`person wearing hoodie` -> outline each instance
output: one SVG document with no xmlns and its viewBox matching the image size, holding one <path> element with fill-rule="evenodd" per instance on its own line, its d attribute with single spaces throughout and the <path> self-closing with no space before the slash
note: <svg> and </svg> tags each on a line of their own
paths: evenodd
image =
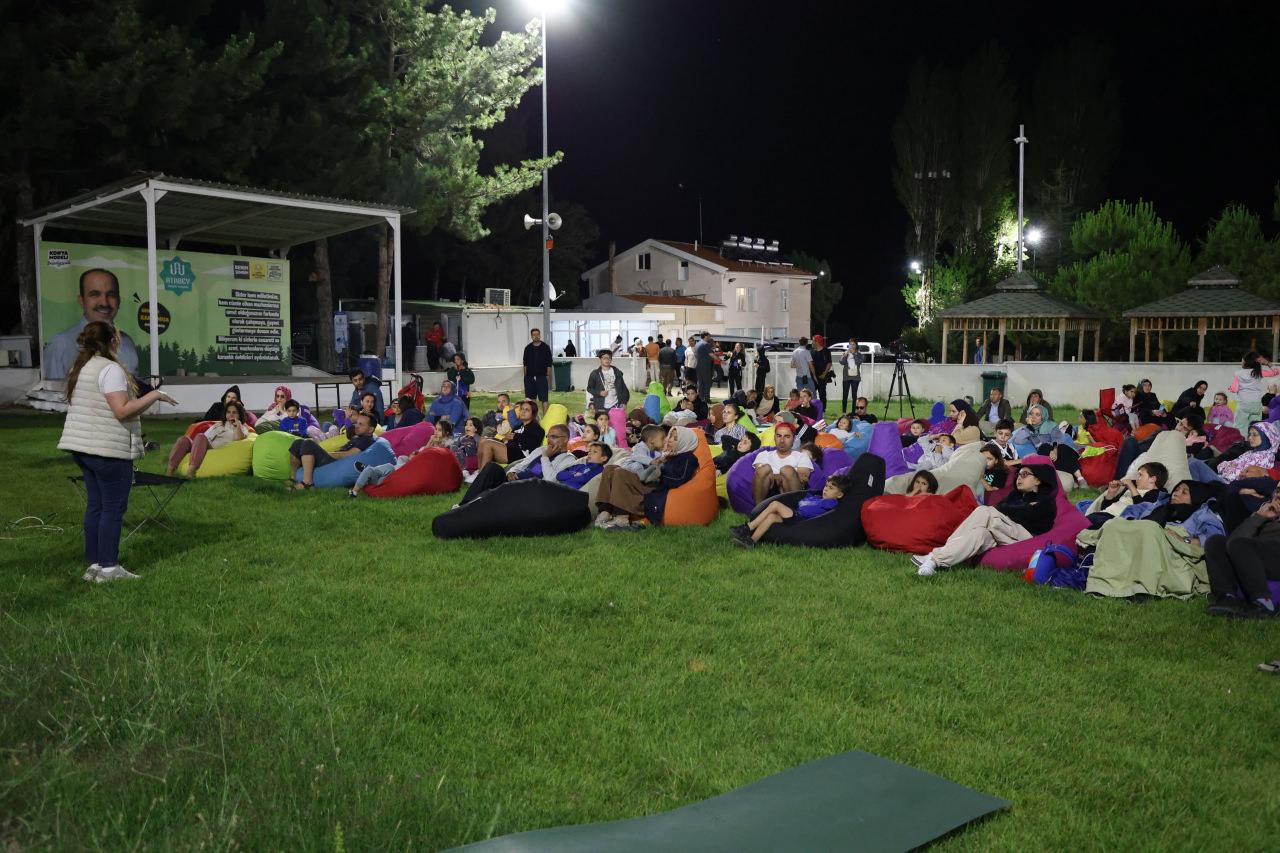
<svg viewBox="0 0 1280 853">
<path fill-rule="evenodd" d="M 994 547 L 1021 541 L 1046 533 L 1052 528 L 1056 518 L 1055 496 L 1058 485 L 1057 473 L 1052 466 L 1043 464 L 1023 464 L 1018 470 L 1013 491 L 994 507 L 980 506 L 973 510 L 942 546 L 935 548 L 926 555 L 913 555 L 912 560 L 918 566 L 917 575 L 926 577 L 934 575 L 937 569 L 949 568 L 977 556 Z"/>
<path fill-rule="evenodd" d="M 452 425 L 460 428 L 462 424 L 469 416 L 465 403 L 454 391 L 454 386 L 452 382 L 445 380 L 441 383 L 440 394 L 432 402 L 427 412 L 427 419 L 434 424 L 443 417 L 448 419 Z"/>
<path fill-rule="evenodd" d="M 224 407 L 231 400 L 239 401 L 243 404 L 239 385 L 233 385 L 225 390 L 219 401 L 210 406 L 201 420 L 210 421 L 222 421 L 224 417 Z M 257 418 L 245 408 L 244 413 L 245 417 L 243 422 L 251 427 L 255 425 Z"/>
</svg>

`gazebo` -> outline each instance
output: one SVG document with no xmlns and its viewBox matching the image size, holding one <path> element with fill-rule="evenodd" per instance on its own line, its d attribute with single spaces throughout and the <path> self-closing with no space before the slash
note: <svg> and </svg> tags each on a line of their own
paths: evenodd
<svg viewBox="0 0 1280 853">
<path fill-rule="evenodd" d="M 1164 332 L 1194 332 L 1198 335 L 1197 362 L 1204 362 L 1206 333 L 1210 331 L 1272 331 L 1271 354 L 1275 355 L 1280 349 L 1280 302 L 1256 295 L 1240 288 L 1240 279 L 1222 266 L 1215 266 L 1189 279 L 1187 288 L 1179 293 L 1129 310 L 1122 315 L 1130 321 L 1130 362 L 1135 360 L 1137 335 L 1144 334 L 1144 360 L 1150 361 L 1151 335 L 1156 332 L 1158 360 L 1164 362 Z"/>
<path fill-rule="evenodd" d="M 1092 332 L 1094 336 L 1093 360 L 1098 361 L 1102 315 L 1087 308 L 1061 299 L 1046 292 L 1037 280 L 1025 272 L 1019 272 L 996 285 L 996 293 L 938 312 L 943 325 L 942 342 L 942 364 L 948 363 L 948 340 L 950 333 L 959 332 L 963 335 L 961 363 L 967 363 L 970 335 L 998 334 L 997 361 L 1004 362 L 1005 334 L 1012 332 L 1058 332 L 1058 360 L 1063 362 L 1067 333 L 1074 332 L 1078 334 L 1076 360 L 1083 361 L 1085 333 Z"/>
</svg>

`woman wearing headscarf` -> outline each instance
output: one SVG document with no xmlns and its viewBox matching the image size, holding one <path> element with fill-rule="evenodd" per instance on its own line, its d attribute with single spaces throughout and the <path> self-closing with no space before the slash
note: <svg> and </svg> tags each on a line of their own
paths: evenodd
<svg viewBox="0 0 1280 853">
<path fill-rule="evenodd" d="M 696 432 L 686 427 L 673 426 L 668 433 L 663 445 L 659 478 L 656 484 L 642 484 L 638 475 L 620 466 L 613 465 L 605 467 L 597 495 L 597 507 L 599 511 L 595 524 L 602 528 L 625 528 L 631 526 L 634 519 L 647 518 L 651 524 L 661 524 L 668 492 L 689 481 L 699 469 L 695 453 L 698 443 Z"/>
<path fill-rule="evenodd" d="M 441 385 L 440 394 L 432 402 L 427 413 L 427 418 L 434 424 L 443 417 L 448 419 L 451 424 L 459 427 L 469 416 L 467 408 L 463 401 L 454 391 L 454 386 L 452 382 L 444 380 Z"/>
<path fill-rule="evenodd" d="M 1267 422 L 1257 422 L 1252 424 L 1246 437 L 1247 449 L 1239 455 L 1220 463 L 1216 467 L 1217 474 L 1225 482 L 1233 482 L 1243 477 L 1246 469 L 1253 467 L 1268 469 L 1274 466 L 1277 452 L 1280 448 L 1280 424 Z"/>
<path fill-rule="evenodd" d="M 918 567 L 917 575 L 928 577 L 934 575 L 937 569 L 955 566 L 998 546 L 1023 541 L 1048 532 L 1053 526 L 1056 516 L 1055 496 L 1058 485 L 1057 473 L 1052 466 L 1043 464 L 1025 464 L 1019 467 L 1013 491 L 994 507 L 979 506 L 964 520 L 943 545 L 922 556 L 913 554 L 912 560 Z"/>
<path fill-rule="evenodd" d="M 286 402 L 293 398 L 291 390 L 288 386 L 280 385 L 274 389 L 273 402 L 254 423 L 255 430 L 260 433 L 275 429 L 277 424 L 286 416 L 285 409 Z M 325 437 L 317 420 L 306 405 L 300 404 L 300 418 L 305 422 L 307 432 L 314 438 L 321 439 Z M 250 412 L 246 411 L 246 416 L 252 416 Z"/>
<path fill-rule="evenodd" d="M 1097 530 L 1084 531 L 1077 540 L 1081 545 L 1097 544 L 1085 592 L 1111 597 L 1127 598 L 1137 595 L 1184 598 L 1208 591 L 1208 578 L 1203 544 L 1209 537 L 1225 535 L 1223 523 L 1215 510 L 1214 500 L 1220 485 L 1187 480 L 1178 483 L 1166 497 L 1151 503 L 1136 504 L 1124 510 L 1120 517 Z"/>
<path fill-rule="evenodd" d="M 1019 422 L 1023 424 L 1028 424 L 1028 413 L 1033 407 L 1038 408 L 1041 412 L 1043 423 L 1052 423 L 1053 419 L 1053 414 L 1051 405 L 1044 401 L 1042 389 L 1034 388 L 1029 391 L 1024 409 L 1020 417 Z"/>
<path fill-rule="evenodd" d="M 1203 418 L 1203 400 L 1208 388 L 1208 381 L 1200 380 L 1192 387 L 1183 391 L 1179 396 L 1172 409 L 1172 415 L 1176 418 L 1187 417 L 1187 409 L 1194 409 L 1201 410 Z"/>
<path fill-rule="evenodd" d="M 1132 411 L 1138 418 L 1140 424 L 1157 423 L 1164 423 L 1163 404 L 1153 390 L 1153 385 L 1150 379 L 1143 378 L 1138 385 L 1132 404 Z"/>
</svg>

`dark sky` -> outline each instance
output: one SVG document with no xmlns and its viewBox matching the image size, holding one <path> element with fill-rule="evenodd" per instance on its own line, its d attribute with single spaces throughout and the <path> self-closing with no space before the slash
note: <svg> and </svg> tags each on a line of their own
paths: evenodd
<svg viewBox="0 0 1280 853">
<path fill-rule="evenodd" d="M 1123 139 L 1108 185 L 1110 198 L 1149 199 L 1186 239 L 1195 239 L 1228 201 L 1240 201 L 1262 214 L 1269 229 L 1274 184 L 1280 177 L 1280 147 L 1274 51 L 1280 4 L 1246 3 L 1203 4 L 766 3 L 753 0 L 568 0 L 568 9 L 550 19 L 550 145 L 565 152 L 565 162 L 551 173 L 553 197 L 583 203 L 601 226 L 601 257 L 610 238 L 621 250 L 647 237 L 689 240 L 697 238 L 697 195 L 702 193 L 706 241 L 735 233 L 781 240 L 783 250 L 801 249 L 830 259 L 847 292 L 831 328 L 885 341 L 908 316 L 883 308 L 897 303 L 905 267 L 904 240 L 907 221 L 890 183 L 894 155 L 889 132 L 902 104 L 909 72 L 919 58 L 960 63 L 993 36 L 1010 55 L 1013 79 L 1025 99 L 1042 50 L 1084 32 L 1111 42 L 1123 100 Z M 515 29 L 535 14 L 524 0 L 497 2 L 501 27 Z M 541 115 L 537 90 L 521 106 L 533 154 Z M 1035 157 L 1036 128 L 1028 125 L 1028 159 Z"/>
</svg>

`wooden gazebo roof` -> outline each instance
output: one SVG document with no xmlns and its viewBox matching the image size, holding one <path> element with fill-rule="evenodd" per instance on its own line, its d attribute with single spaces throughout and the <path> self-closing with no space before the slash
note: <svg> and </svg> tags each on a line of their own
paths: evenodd
<svg viewBox="0 0 1280 853">
<path fill-rule="evenodd" d="M 1064 359 L 1066 332 L 1078 332 L 1077 360 L 1083 360 L 1084 333 L 1091 330 L 1095 336 L 1094 359 L 1098 358 L 1098 337 L 1103 317 L 1100 313 L 1048 293 L 1034 277 L 1022 270 L 996 285 L 996 292 L 972 301 L 948 308 L 938 313 L 943 325 L 942 362 L 948 364 L 948 334 L 957 331 L 963 333 L 962 364 L 967 359 L 968 339 L 971 332 L 977 334 L 993 332 L 998 333 L 998 360 L 1003 362 L 1005 334 L 1009 332 L 1059 332 L 1059 361 Z"/>
<path fill-rule="evenodd" d="M 1198 361 L 1203 362 L 1205 334 L 1210 331 L 1272 331 L 1272 351 L 1274 355 L 1280 344 L 1280 302 L 1257 295 L 1241 288 L 1239 278 L 1222 266 L 1215 266 L 1188 280 L 1186 289 L 1178 293 L 1126 311 L 1123 316 L 1130 321 L 1130 361 L 1135 359 L 1137 334 L 1143 333 L 1146 358 L 1150 357 L 1150 338 L 1152 331 L 1158 335 L 1158 357 L 1163 362 L 1163 332 L 1194 331 L 1198 334 Z"/>
</svg>

